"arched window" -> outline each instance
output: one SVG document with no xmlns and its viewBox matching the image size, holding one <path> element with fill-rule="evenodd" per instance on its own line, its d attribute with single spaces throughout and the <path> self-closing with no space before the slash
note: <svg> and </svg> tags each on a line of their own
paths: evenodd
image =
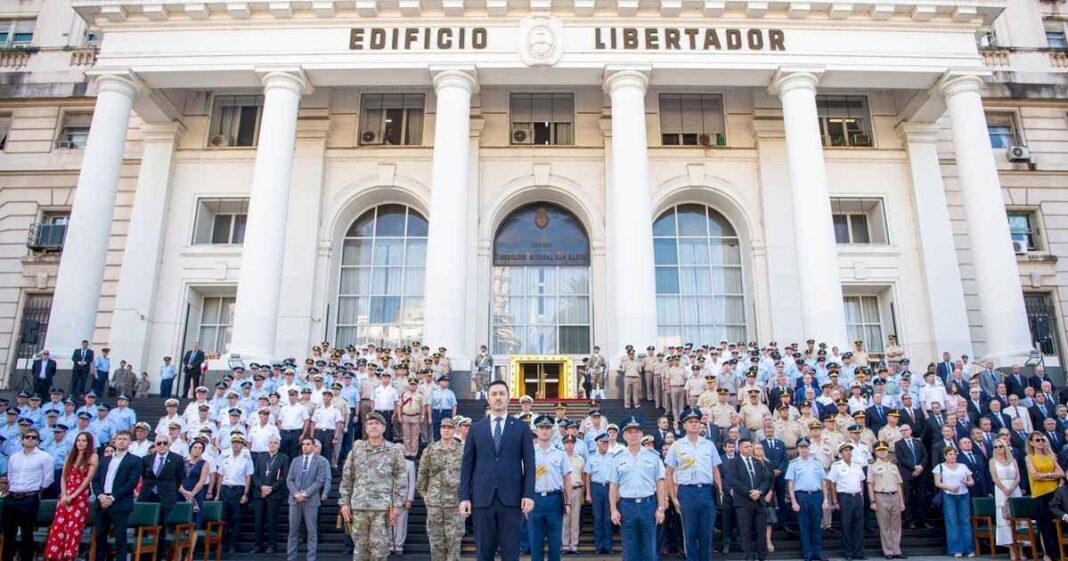
<svg viewBox="0 0 1068 561">
<path fill-rule="evenodd" d="M 355 220 L 345 234 L 338 287 L 335 346 L 357 345 L 369 343 L 392 346 L 420 338 L 423 318 L 423 291 L 428 225 L 427 219 L 410 207 L 397 204 L 384 204 L 368 210 Z"/>
<path fill-rule="evenodd" d="M 585 354 L 591 350 L 591 309 L 589 269 L 590 245 L 586 231 L 576 217 L 564 208 L 548 203 L 533 203 L 517 209 L 503 221 L 494 239 L 492 283 L 493 305 L 492 312 L 493 352 L 499 354 Z"/>
<path fill-rule="evenodd" d="M 741 341 L 746 339 L 744 289 L 739 238 L 730 222 L 713 208 L 696 204 L 685 204 L 670 208 L 657 218 L 653 226 L 655 255 L 658 322 L 658 346 L 675 345 L 691 342 L 696 344 L 715 343 L 722 340 Z"/>
</svg>

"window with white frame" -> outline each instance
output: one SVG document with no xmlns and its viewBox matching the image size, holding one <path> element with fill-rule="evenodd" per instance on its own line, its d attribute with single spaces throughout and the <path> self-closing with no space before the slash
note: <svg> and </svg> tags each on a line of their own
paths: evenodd
<svg viewBox="0 0 1068 561">
<path fill-rule="evenodd" d="M 393 346 L 420 338 L 423 315 L 423 294 L 428 226 L 427 220 L 416 210 L 400 204 L 384 204 L 366 211 L 354 221 L 345 235 L 338 287 L 335 339 L 337 347 L 372 343 L 381 346 Z"/>
<path fill-rule="evenodd" d="M 653 224 L 658 326 L 658 346 L 679 345 L 689 342 L 726 340 L 741 341 L 746 339 L 745 299 L 740 241 L 736 231 L 727 219 L 713 208 L 698 204 L 685 204 L 667 209 Z"/>
<path fill-rule="evenodd" d="M 254 147 L 257 143 L 264 99 L 261 95 L 224 95 L 215 97 L 213 110 L 208 139 L 208 146 L 212 148 L 237 147 Z"/>
<path fill-rule="evenodd" d="M 877 198 L 831 198 L 832 218 L 837 244 L 888 244 L 886 223 L 882 200 Z"/>
<path fill-rule="evenodd" d="M 863 341 L 865 349 L 871 352 L 879 353 L 883 351 L 883 331 L 880 312 L 879 297 L 871 295 L 843 296 L 847 336 L 850 341 Z"/>
<path fill-rule="evenodd" d="M 60 149 L 68 149 L 81 150 L 85 148 L 88 139 L 92 117 L 92 112 L 74 112 L 72 111 L 63 113 L 63 120 L 58 137 L 56 141 L 56 147 Z"/>
<path fill-rule="evenodd" d="M 26 47 L 32 44 L 36 20 L 30 19 L 17 19 L 15 20 L 0 20 L 0 48 L 13 48 Z"/>
<path fill-rule="evenodd" d="M 249 198 L 211 198 L 198 200 L 197 211 L 194 229 L 193 244 L 200 245 L 239 245 L 243 244 L 247 220 Z"/>
<path fill-rule="evenodd" d="M 85 46 L 99 46 L 102 41 L 102 33 L 98 31 L 86 30 L 84 37 L 84 42 Z"/>
<path fill-rule="evenodd" d="M 867 96 L 831 95 L 816 96 L 817 110 L 823 146 L 840 147 L 869 147 L 873 146 Z"/>
<path fill-rule="evenodd" d="M 1062 30 L 1058 30 L 1054 31 L 1046 31 L 1045 34 L 1048 48 L 1055 49 L 1068 49 L 1068 40 L 1066 40 L 1066 33 Z"/>
<path fill-rule="evenodd" d="M 364 94 L 361 97 L 360 131 L 359 144 L 364 145 L 417 146 L 422 144 L 425 98 L 424 94 L 408 93 L 389 93 L 387 94 Z"/>
<path fill-rule="evenodd" d="M 1016 129 L 1014 117 L 1012 113 L 1000 112 L 988 112 L 986 115 L 988 134 L 992 148 L 1007 148 L 1011 146 L 1020 144 Z"/>
<path fill-rule="evenodd" d="M 665 146 L 692 145 L 721 146 L 726 145 L 723 99 L 721 95 L 713 94 L 661 94 L 659 98 L 660 110 L 661 144 Z"/>
<path fill-rule="evenodd" d="M 574 145 L 574 95 L 570 93 L 511 93 L 510 100 L 511 144 L 516 145 Z"/>
<path fill-rule="evenodd" d="M 1036 242 L 1037 236 L 1037 230 L 1035 226 L 1036 217 L 1034 213 L 1029 211 L 1011 211 L 1007 213 L 1010 230 L 1010 234 L 1014 245 L 1014 249 L 1018 252 L 1025 251 L 1033 251 L 1039 249 Z"/>
<path fill-rule="evenodd" d="M 202 350 L 208 354 L 218 353 L 223 354 L 227 353 L 231 341 L 236 297 L 230 296 L 204 296 L 199 326 L 199 340 Z"/>
</svg>

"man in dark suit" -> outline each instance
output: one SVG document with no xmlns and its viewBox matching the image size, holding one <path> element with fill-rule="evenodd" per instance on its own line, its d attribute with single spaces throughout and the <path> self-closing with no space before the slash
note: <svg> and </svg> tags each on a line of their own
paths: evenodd
<svg viewBox="0 0 1068 561">
<path fill-rule="evenodd" d="M 960 451 L 958 458 L 959 462 L 967 466 L 973 475 L 974 485 L 969 489 L 969 493 L 972 498 L 992 496 L 993 492 L 993 483 L 989 473 L 987 460 L 973 448 L 973 441 L 969 438 L 963 438 L 958 440 L 958 447 Z"/>
<path fill-rule="evenodd" d="M 190 387 L 197 387 L 201 385 L 202 365 L 205 359 L 205 354 L 200 349 L 200 345 L 197 341 L 192 344 L 192 349 L 186 352 L 183 357 L 182 367 L 185 374 L 181 398 L 188 396 Z"/>
<path fill-rule="evenodd" d="M 767 465 L 752 456 L 753 445 L 750 441 L 742 439 L 738 443 L 739 456 L 729 465 L 727 476 L 731 481 L 733 498 L 742 545 L 748 561 L 764 561 L 767 556 L 767 543 L 764 530 L 767 525 L 767 510 L 763 498 L 771 487 L 772 483 L 771 471 Z"/>
<path fill-rule="evenodd" d="M 887 424 L 887 414 L 893 409 L 882 404 L 883 398 L 881 393 L 877 393 L 872 396 L 874 403 L 866 409 L 865 417 L 867 421 L 867 425 L 874 435 L 878 435 L 879 431 Z"/>
<path fill-rule="evenodd" d="M 764 428 L 764 440 L 760 441 L 760 445 L 763 449 L 769 465 L 772 471 L 772 486 L 778 506 L 777 513 L 779 528 L 787 528 L 792 512 L 789 507 L 787 499 L 787 488 L 785 476 L 788 465 L 788 457 L 784 442 L 774 437 L 774 426 L 766 420 Z"/>
<path fill-rule="evenodd" d="M 954 369 L 954 364 L 951 358 L 951 354 L 948 352 L 943 352 L 942 357 L 942 361 L 937 364 L 936 370 L 936 374 L 940 380 L 944 383 L 952 376 Z"/>
<path fill-rule="evenodd" d="M 988 411 L 985 417 L 990 420 L 992 432 L 996 433 L 1003 428 L 1011 429 L 1011 420 L 1008 415 L 1001 412 L 1003 405 L 999 399 L 992 399 L 987 403 Z"/>
<path fill-rule="evenodd" d="M 84 392 L 91 373 L 91 368 L 94 358 L 94 353 L 87 340 L 82 340 L 80 348 L 74 351 L 71 358 L 72 362 L 72 378 L 70 388 L 70 395 L 74 400 Z"/>
<path fill-rule="evenodd" d="M 168 516 L 178 497 L 178 489 L 185 477 L 185 462 L 180 455 L 169 451 L 170 441 L 168 435 L 163 434 L 155 436 L 155 447 L 153 452 L 146 455 L 142 460 L 142 472 L 143 484 L 139 500 L 145 502 L 156 502 L 161 504 L 161 522 L 162 530 L 161 539 L 165 538 Z"/>
<path fill-rule="evenodd" d="M 925 434 L 926 422 L 923 411 L 919 408 L 914 406 L 912 398 L 910 394 L 903 394 L 901 397 L 902 403 L 898 411 L 900 415 L 899 421 L 899 425 L 903 425 L 907 424 L 912 427 L 913 436 L 922 440 Z"/>
<path fill-rule="evenodd" d="M 908 425 L 902 425 L 901 430 L 902 439 L 894 444 L 894 450 L 903 484 L 904 497 L 906 506 L 905 515 L 906 521 L 909 527 L 915 528 L 918 522 L 922 523 L 923 499 L 923 488 L 922 484 L 928 460 L 925 448 L 921 440 L 914 437 L 912 427 Z"/>
<path fill-rule="evenodd" d="M 106 561 L 108 550 L 106 546 L 106 537 L 114 528 L 116 558 L 122 560 L 126 558 L 127 534 L 127 522 L 134 505 L 134 490 L 143 472 L 143 465 L 141 459 L 129 453 L 130 435 L 129 431 L 118 431 L 112 438 L 110 442 L 115 448 L 114 456 L 102 458 L 91 485 L 93 494 L 97 496 L 98 507 L 95 524 L 97 536 L 104 537 L 104 544 L 98 545 L 96 552 L 96 561 Z"/>
<path fill-rule="evenodd" d="M 932 444 L 940 439 L 942 434 L 942 428 L 946 423 L 946 416 L 938 402 L 931 403 L 931 408 L 926 420 L 926 425 L 925 429 L 928 443 Z"/>
<path fill-rule="evenodd" d="M 660 416 L 657 421 L 657 429 L 651 433 L 654 443 L 654 450 L 658 451 L 662 449 L 667 434 L 673 434 L 676 439 L 680 434 L 671 428 L 669 420 L 666 416 Z"/>
<path fill-rule="evenodd" d="M 460 494 L 460 514 L 465 517 L 472 514 L 478 561 L 493 561 L 499 546 L 502 561 L 518 561 L 521 518 L 532 510 L 535 481 L 535 464 L 533 438 L 529 426 L 508 415 L 509 388 L 503 380 L 496 380 L 487 387 L 490 413 L 487 417 L 473 424 L 466 440 L 461 467 Z"/>
<path fill-rule="evenodd" d="M 941 436 L 932 443 L 931 450 L 931 469 L 944 461 L 943 450 L 947 448 L 957 448 L 957 439 L 959 438 L 952 427 L 947 425 L 942 427 Z"/>
<path fill-rule="evenodd" d="M 33 361 L 31 372 L 35 395 L 40 396 L 42 400 L 48 399 L 56 371 L 56 362 L 50 358 L 50 354 L 47 349 L 43 349 L 39 354 L 39 358 Z"/>
<path fill-rule="evenodd" d="M 285 492 L 290 461 L 287 455 L 279 452 L 281 441 L 277 438 L 273 438 L 269 441 L 267 453 L 259 454 L 254 458 L 254 466 L 252 496 L 252 503 L 255 514 L 255 531 L 257 547 L 256 553 L 275 553 L 278 533 L 278 516 L 280 508 L 286 498 Z"/>
<path fill-rule="evenodd" d="M 1057 430 L 1057 423 L 1055 418 L 1046 418 L 1041 427 L 1036 427 L 1036 429 L 1042 432 L 1047 438 L 1051 452 L 1055 453 L 1061 450 L 1064 446 L 1066 442 L 1062 433 Z"/>
<path fill-rule="evenodd" d="M 1036 430 L 1041 430 L 1044 424 L 1045 419 L 1050 418 L 1056 419 L 1056 405 L 1047 400 L 1045 394 L 1041 393 L 1035 393 L 1034 401 L 1034 405 L 1028 409 L 1029 414 L 1031 418 L 1032 427 Z"/>
<path fill-rule="evenodd" d="M 1014 366 L 1011 373 L 1005 377 L 1004 384 L 1005 382 L 1007 393 L 1010 395 L 1015 395 L 1022 400 L 1025 396 L 1024 389 L 1027 385 L 1026 381 L 1020 372 L 1020 368 L 1018 366 Z"/>
<path fill-rule="evenodd" d="M 1056 387 L 1053 382 L 1053 381 L 1045 371 L 1043 366 L 1040 365 L 1035 367 L 1034 374 L 1027 379 L 1027 383 L 1034 389 L 1036 393 L 1042 393 L 1042 382 L 1049 382 L 1051 392 L 1055 391 Z"/>
</svg>

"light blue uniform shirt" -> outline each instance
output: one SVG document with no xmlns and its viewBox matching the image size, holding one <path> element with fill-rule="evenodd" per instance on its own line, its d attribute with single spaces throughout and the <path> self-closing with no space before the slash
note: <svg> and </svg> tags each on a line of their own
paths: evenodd
<svg viewBox="0 0 1068 561">
<path fill-rule="evenodd" d="M 626 447 L 614 454 L 608 478 L 610 482 L 618 485 L 618 493 L 621 498 L 648 498 L 656 493 L 657 483 L 665 477 L 665 467 L 658 454 L 650 449 L 642 448 L 635 457 Z"/>
<path fill-rule="evenodd" d="M 31 419 L 33 422 L 33 427 L 37 429 L 43 428 L 45 423 L 45 418 L 43 410 L 39 407 L 35 409 L 31 408 L 24 410 L 21 416 Z"/>
<path fill-rule="evenodd" d="M 356 408 L 360 402 L 358 389 L 354 384 L 350 384 L 347 386 L 342 386 L 340 393 L 340 397 L 344 398 L 349 405 L 350 409 Z"/>
<path fill-rule="evenodd" d="M 75 415 L 79 414 L 84 411 L 89 413 L 94 420 L 98 417 L 98 404 L 94 404 L 92 405 L 83 405 L 76 409 Z"/>
<path fill-rule="evenodd" d="M 539 444 L 535 444 L 535 493 L 563 490 L 563 478 L 571 473 L 571 465 L 564 452 L 557 448 L 551 446 L 547 449 L 543 449 Z"/>
<path fill-rule="evenodd" d="M 110 360 L 102 355 L 99 356 L 94 359 L 94 366 L 98 373 L 102 372 L 106 373 L 110 372 Z"/>
<path fill-rule="evenodd" d="M 55 402 L 49 401 L 42 406 L 41 409 L 46 414 L 48 411 L 55 410 L 61 417 L 64 412 L 64 406 L 62 402 Z"/>
<path fill-rule="evenodd" d="M 54 469 L 61 470 L 72 448 L 70 441 L 66 438 L 59 443 L 55 443 L 54 437 L 41 445 L 41 449 L 50 454 L 54 461 Z"/>
<path fill-rule="evenodd" d="M 121 430 L 132 431 L 134 425 L 137 421 L 136 412 L 131 408 L 127 407 L 125 408 L 114 408 L 109 412 L 108 417 L 111 421 L 114 427 L 115 433 Z"/>
<path fill-rule="evenodd" d="M 706 438 L 698 438 L 696 444 L 692 443 L 688 437 L 684 437 L 672 444 L 664 461 L 665 465 L 675 469 L 674 479 L 676 484 L 683 485 L 711 485 L 713 481 L 713 469 L 723 463 L 714 444 Z"/>
<path fill-rule="evenodd" d="M 109 418 L 105 417 L 104 419 L 96 418 L 90 422 L 89 431 L 93 434 L 96 446 L 103 446 L 107 444 L 115 431 L 114 426 Z"/>
<path fill-rule="evenodd" d="M 794 481 L 794 487 L 795 491 L 821 491 L 823 488 L 823 482 L 826 477 L 821 461 L 811 454 L 808 460 L 805 460 L 799 456 L 789 463 L 786 473 L 786 481 Z"/>
<path fill-rule="evenodd" d="M 584 468 L 585 473 L 589 474 L 591 482 L 596 483 L 608 483 L 613 460 L 612 456 L 606 453 L 602 455 L 599 451 L 595 451 L 588 456 Z"/>
<path fill-rule="evenodd" d="M 430 406 L 432 410 L 451 410 L 452 408 L 457 406 L 457 400 L 453 391 L 447 388 L 443 390 L 441 388 L 437 388 L 432 391 L 430 401 Z"/>
</svg>

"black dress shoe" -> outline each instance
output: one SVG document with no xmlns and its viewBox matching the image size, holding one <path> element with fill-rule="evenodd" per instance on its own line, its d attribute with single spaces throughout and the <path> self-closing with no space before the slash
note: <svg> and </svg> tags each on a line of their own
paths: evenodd
<svg viewBox="0 0 1068 561">
<path fill-rule="evenodd" d="M 900 554 L 896 555 L 896 558 L 901 559 L 907 559 L 908 557 L 907 555 L 903 553 L 898 553 Z"/>
<path fill-rule="evenodd" d="M 864 555 L 860 555 L 854 558 L 854 559 L 858 561 L 863 561 L 867 560 L 867 557 Z"/>
</svg>

